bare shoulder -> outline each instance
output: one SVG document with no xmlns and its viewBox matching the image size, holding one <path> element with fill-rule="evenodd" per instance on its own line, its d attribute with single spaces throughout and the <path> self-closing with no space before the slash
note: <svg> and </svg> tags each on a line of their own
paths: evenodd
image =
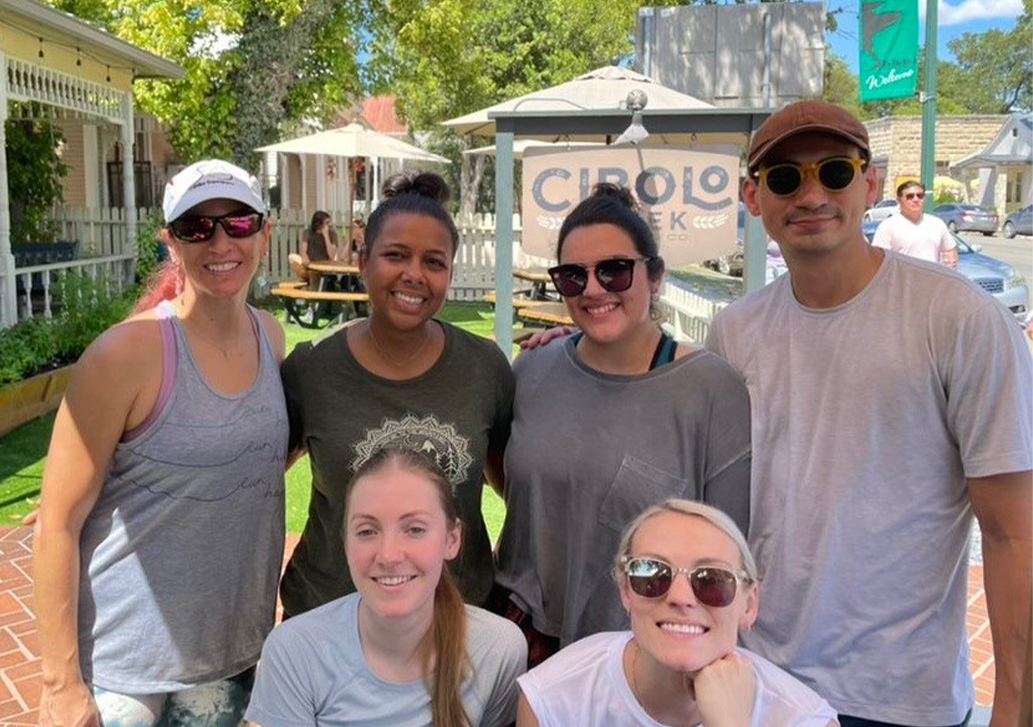
<svg viewBox="0 0 1033 727">
<path fill-rule="evenodd" d="M 69 394 L 76 398 L 87 390 L 103 393 L 112 407 L 117 407 L 119 402 L 126 406 L 135 401 L 141 393 L 156 388 L 162 377 L 162 342 L 159 322 L 154 311 L 147 311 L 131 317 L 109 328 L 90 344 L 77 363 L 70 384 Z"/>
<path fill-rule="evenodd" d="M 270 313 L 264 310 L 256 309 L 256 313 L 261 324 L 272 346 L 278 362 L 280 363 L 284 360 L 286 351 L 286 333 L 278 320 Z"/>
</svg>

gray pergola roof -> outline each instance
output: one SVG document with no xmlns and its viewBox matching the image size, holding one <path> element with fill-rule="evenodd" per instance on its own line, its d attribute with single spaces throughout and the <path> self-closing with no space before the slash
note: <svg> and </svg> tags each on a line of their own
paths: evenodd
<svg viewBox="0 0 1033 727">
<path fill-rule="evenodd" d="M 496 320 L 495 325 L 496 343 L 508 358 L 512 345 L 512 255 L 508 253 L 513 243 L 513 143 L 515 138 L 533 138 L 607 141 L 620 135 L 632 121 L 632 112 L 625 109 L 602 110 L 538 111 L 493 111 L 488 115 L 495 123 L 496 179 Z M 641 113 L 643 126 L 653 135 L 661 135 L 669 143 L 686 143 L 691 141 L 725 143 L 736 141 L 744 148 L 753 132 L 775 109 L 690 108 L 649 110 L 648 105 Z M 763 230 L 758 219 L 750 217 L 746 227 L 744 265 L 746 290 L 758 289 L 764 283 L 766 247 Z"/>
</svg>

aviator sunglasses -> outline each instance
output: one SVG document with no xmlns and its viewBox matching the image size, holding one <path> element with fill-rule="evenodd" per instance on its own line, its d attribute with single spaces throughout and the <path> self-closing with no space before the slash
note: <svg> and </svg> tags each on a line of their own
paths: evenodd
<svg viewBox="0 0 1033 727">
<path fill-rule="evenodd" d="M 185 216 L 172 221 L 168 226 L 172 233 L 179 239 L 185 242 L 192 243 L 210 241 L 214 234 L 217 224 L 221 226 L 228 237 L 235 238 L 244 238 L 255 234 L 262 229 L 263 221 L 263 215 L 256 212 L 235 211 L 221 216 Z"/>
<path fill-rule="evenodd" d="M 694 595 L 699 602 L 708 607 L 726 607 L 734 600 L 739 582 L 748 583 L 753 581 L 743 571 L 734 571 L 720 566 L 702 565 L 689 568 L 677 568 L 659 558 L 624 556 L 621 561 L 622 567 L 628 579 L 629 586 L 634 593 L 645 598 L 658 598 L 664 596 L 671 588 L 676 574 L 683 573 L 688 577 Z"/>
<path fill-rule="evenodd" d="M 866 163 L 863 159 L 851 157 L 835 157 L 811 164 L 799 164 L 791 162 L 780 163 L 760 169 L 756 174 L 773 195 L 783 197 L 790 196 L 798 191 L 802 185 L 806 174 L 813 172 L 822 187 L 831 192 L 838 192 L 843 190 L 853 182 L 858 173 L 866 167 Z"/>
<path fill-rule="evenodd" d="M 624 292 L 632 286 L 635 263 L 642 261 L 648 263 L 656 258 L 640 257 L 642 258 L 610 258 L 599 261 L 593 266 L 571 263 L 554 266 L 547 271 L 560 295 L 567 297 L 579 296 L 587 286 L 589 273 L 593 271 L 598 284 L 608 292 Z"/>
</svg>

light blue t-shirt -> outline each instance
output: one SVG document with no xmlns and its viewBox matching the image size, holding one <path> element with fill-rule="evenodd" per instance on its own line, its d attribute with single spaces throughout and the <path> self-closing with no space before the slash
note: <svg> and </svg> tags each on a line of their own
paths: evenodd
<svg viewBox="0 0 1033 727">
<path fill-rule="evenodd" d="M 359 594 L 353 593 L 288 620 L 273 630 L 265 643 L 246 719 L 263 727 L 363 726 L 368 727 L 428 727 L 431 723 L 431 700 L 423 679 L 397 684 L 380 679 L 369 668 L 359 640 L 358 621 Z M 473 726 L 500 727 L 514 722 L 518 692 L 515 680 L 525 671 L 527 652 L 525 640 L 516 624 L 478 608 L 467 605 L 467 654 L 469 658 L 469 677 L 463 687 L 462 701 Z"/>
</svg>

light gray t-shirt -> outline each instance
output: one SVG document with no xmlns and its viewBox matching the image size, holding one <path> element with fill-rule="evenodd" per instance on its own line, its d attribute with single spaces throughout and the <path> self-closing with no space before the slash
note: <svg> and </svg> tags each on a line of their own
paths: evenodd
<svg viewBox="0 0 1033 727">
<path fill-rule="evenodd" d="M 753 441 L 753 497 L 750 542 L 762 576 L 760 618 L 743 644 L 791 672 L 828 699 L 840 713 L 893 723 L 950 725 L 961 721 L 973 700 L 965 626 L 968 538 L 973 515 L 965 479 L 1033 468 L 1030 355 L 1016 322 L 998 302 L 961 276 L 941 266 L 887 251 L 875 278 L 854 299 L 833 309 L 805 309 L 794 297 L 788 275 L 719 313 L 707 344 L 744 374 L 751 398 Z"/>
<path fill-rule="evenodd" d="M 932 262 L 940 262 L 940 255 L 956 248 L 957 244 L 944 222 L 934 215 L 924 214 L 918 224 L 914 223 L 902 214 L 898 213 L 889 217 L 878 226 L 872 241 L 873 246 L 892 250 Z"/>
<path fill-rule="evenodd" d="M 431 700 L 423 679 L 399 684 L 382 680 L 370 670 L 361 646 L 358 628 L 359 593 L 353 593 L 283 622 L 269 636 L 264 646 L 246 719 L 265 727 L 428 727 L 431 723 Z M 462 692 L 462 702 L 474 727 L 502 727 L 514 722 L 518 692 L 515 679 L 526 670 L 527 645 L 517 625 L 476 607 L 466 605 L 467 627 L 466 644 L 470 670 Z"/>
<path fill-rule="evenodd" d="M 497 583 L 510 590 L 513 601 L 532 617 L 534 627 L 565 645 L 596 632 L 623 629 L 629 622 L 610 574 L 623 528 L 646 508 L 673 496 L 705 501 L 727 512 L 745 532 L 749 520 L 750 437 L 748 396 L 741 377 L 726 361 L 703 349 L 644 374 L 628 376 L 607 374 L 588 367 L 579 357 L 573 338 L 521 355 L 513 366 L 517 381 L 511 439 L 505 453 L 507 515 L 497 551 Z"/>
</svg>

